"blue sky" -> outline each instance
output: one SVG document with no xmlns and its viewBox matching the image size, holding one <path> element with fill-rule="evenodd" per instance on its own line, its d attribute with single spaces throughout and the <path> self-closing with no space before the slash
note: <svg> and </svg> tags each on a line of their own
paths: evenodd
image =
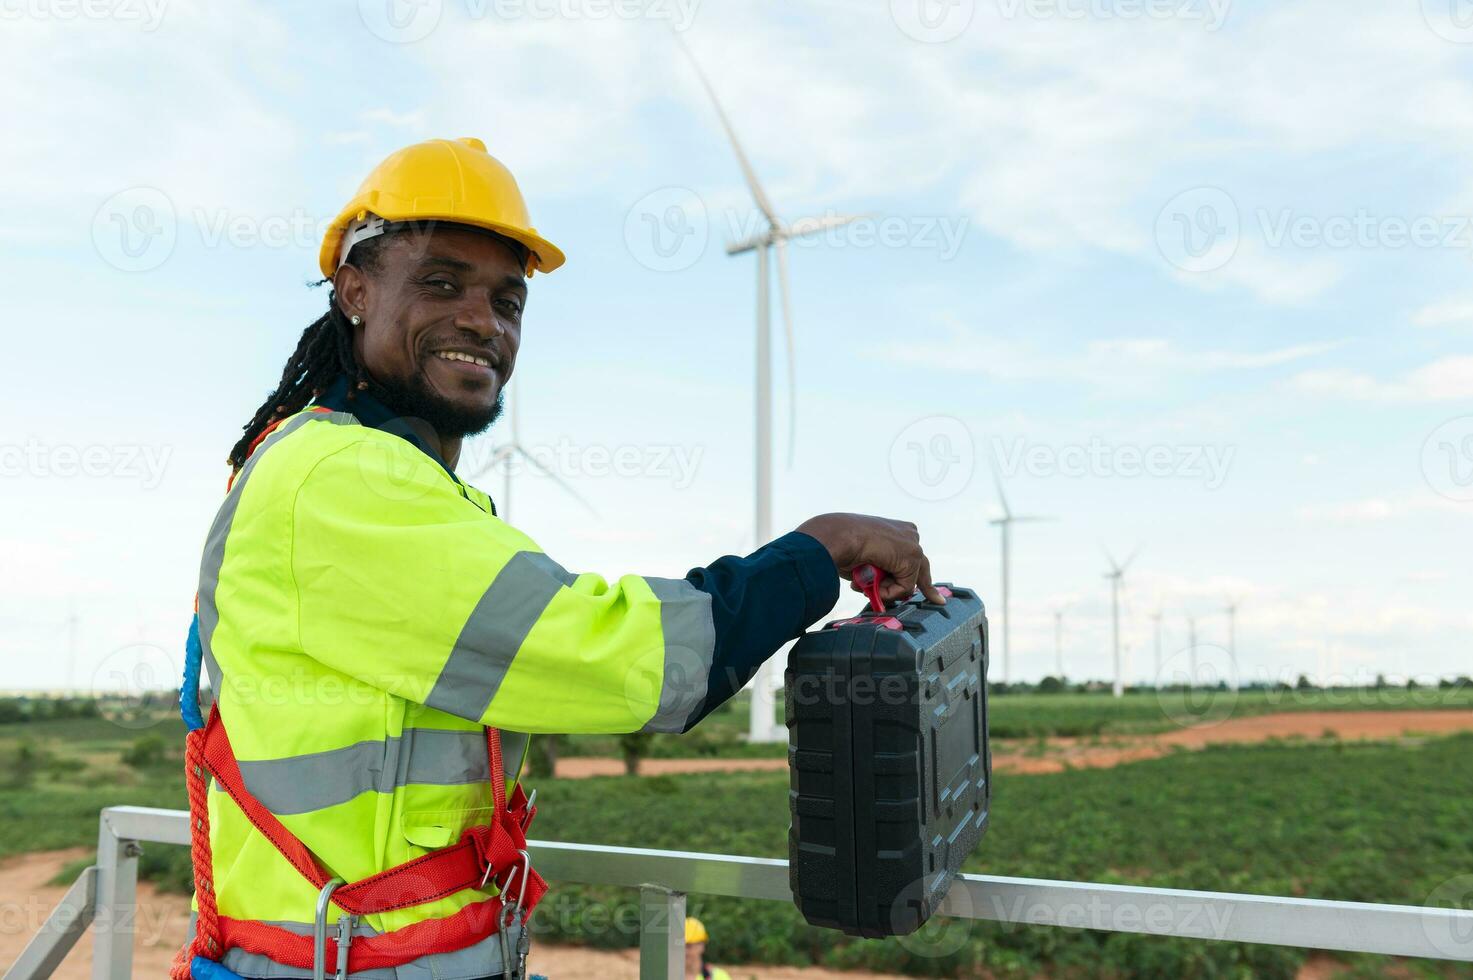
<svg viewBox="0 0 1473 980">
<path fill-rule="evenodd" d="M 1473 509 L 1473 13 L 1462 0 L 1276 4 L 1235 0 L 885 0 L 778 3 L 450 0 L 213 6 L 181 0 L 30 0 L 5 6 L 0 55 L 12 95 L 0 109 L 5 421 L 0 437 L 3 687 L 105 687 L 145 662 L 162 678 L 178 658 L 205 531 L 224 487 L 223 457 L 327 294 L 312 288 L 319 229 L 382 155 L 428 136 L 477 135 L 518 174 L 539 229 L 569 253 L 565 269 L 534 280 L 515 386 L 522 440 L 596 505 L 592 513 L 540 476 L 518 474 L 512 519 L 569 568 L 669 575 L 751 545 L 754 257 L 724 253 L 757 219 L 714 114 L 669 33 L 678 29 L 718 88 L 781 215 L 867 214 L 843 233 L 791 250 L 799 399 L 788 404 L 779 339 L 775 524 L 781 531 L 822 510 L 855 509 L 916 520 L 941 577 L 980 587 L 999 616 L 996 469 L 1016 510 L 1060 519 L 1016 528 L 1013 581 L 1013 676 L 1033 679 L 1054 668 L 1052 609 L 1066 605 L 1064 662 L 1070 676 L 1108 676 L 1110 606 L 1102 550 L 1141 553 L 1127 575 L 1124 629 L 1132 681 L 1154 675 L 1150 613 L 1160 608 L 1169 670 L 1195 615 L 1203 645 L 1226 643 L 1226 598 L 1239 598 L 1238 649 L 1243 677 L 1439 675 L 1468 670 L 1470 519 Z M 501 433 L 469 446 L 463 474 L 500 496 L 500 476 L 477 475 Z M 785 467 L 787 420 L 796 407 L 797 461 Z M 77 656 L 69 665 L 67 617 L 76 612 Z"/>
</svg>

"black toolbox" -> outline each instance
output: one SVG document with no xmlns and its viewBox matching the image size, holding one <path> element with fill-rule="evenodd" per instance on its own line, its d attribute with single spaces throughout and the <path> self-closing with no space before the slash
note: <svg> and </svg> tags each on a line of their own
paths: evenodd
<svg viewBox="0 0 1473 980">
<path fill-rule="evenodd" d="M 872 938 L 912 933 L 932 914 L 987 828 L 991 771 L 986 698 L 987 622 L 981 597 L 969 589 L 951 585 L 945 606 L 925 602 L 919 594 L 882 612 L 871 609 L 804 635 L 792 648 L 785 674 L 785 700 L 789 742 L 791 827 L 789 833 L 790 880 L 795 903 L 809 923 Z"/>
</svg>

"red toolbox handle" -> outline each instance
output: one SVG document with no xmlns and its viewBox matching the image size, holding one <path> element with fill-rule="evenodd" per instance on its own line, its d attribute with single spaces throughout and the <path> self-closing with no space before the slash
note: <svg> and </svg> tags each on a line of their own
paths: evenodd
<svg viewBox="0 0 1473 980">
<path fill-rule="evenodd" d="M 867 563 L 856 566 L 852 571 L 851 580 L 856 588 L 868 598 L 873 612 L 884 612 L 886 608 L 880 592 L 880 584 L 884 574 L 876 565 Z"/>
</svg>

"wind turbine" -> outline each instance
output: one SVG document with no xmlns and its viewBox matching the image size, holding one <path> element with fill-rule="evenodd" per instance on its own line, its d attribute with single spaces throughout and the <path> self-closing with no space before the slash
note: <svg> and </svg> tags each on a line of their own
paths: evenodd
<svg viewBox="0 0 1473 980">
<path fill-rule="evenodd" d="M 1195 688 L 1197 677 L 1197 640 L 1196 625 L 1197 621 L 1195 616 L 1188 615 L 1189 641 L 1188 651 L 1189 659 L 1189 670 L 1188 689 Z"/>
<path fill-rule="evenodd" d="M 1054 623 L 1054 634 L 1056 661 L 1056 671 L 1061 683 L 1065 677 L 1062 656 L 1062 627 L 1063 617 L 1071 605 L 1067 603 L 1063 606 L 1053 609 Z"/>
<path fill-rule="evenodd" d="M 786 342 L 789 397 L 788 466 L 793 462 L 796 425 L 796 397 L 794 329 L 790 300 L 786 242 L 855 222 L 861 215 L 830 215 L 783 222 L 762 187 L 711 83 L 678 32 L 672 32 L 674 39 L 693 68 L 713 106 L 730 143 L 748 189 L 768 227 L 726 247 L 729 256 L 757 252 L 755 403 L 755 542 L 758 547 L 772 539 L 772 496 L 771 451 L 772 432 L 771 345 L 769 282 L 769 252 L 775 249 L 779 292 Z M 771 659 L 760 667 L 753 681 L 748 741 L 780 742 L 786 738 L 785 728 L 774 723 L 773 687 L 777 664 Z"/>
<path fill-rule="evenodd" d="M 1239 682 L 1235 640 L 1236 634 L 1236 616 L 1241 600 L 1230 596 L 1224 610 L 1228 618 L 1228 649 L 1233 688 L 1236 690 Z"/>
<path fill-rule="evenodd" d="M 517 459 L 521 459 L 549 478 L 580 503 L 592 514 L 597 515 L 597 510 L 565 480 L 530 453 L 522 444 L 519 437 L 517 402 L 515 398 L 511 398 L 507 409 L 510 440 L 495 448 L 489 461 L 477 474 L 491 471 L 498 466 L 503 466 L 503 491 L 497 509 L 497 514 L 503 521 L 509 521 L 511 512 L 513 476 Z"/>
<path fill-rule="evenodd" d="M 1003 513 L 1002 517 L 990 520 L 989 524 L 1000 527 L 1001 533 L 1002 654 L 1002 683 L 1007 684 L 1010 679 L 1010 555 L 1011 527 L 1012 523 L 1051 521 L 1051 517 L 1035 515 L 1016 515 L 1012 513 L 1006 498 L 1000 478 L 994 470 L 993 477 Z"/>
<path fill-rule="evenodd" d="M 1113 697 L 1123 697 L 1123 683 L 1119 623 L 1119 602 L 1124 574 L 1139 552 L 1133 552 L 1123 563 L 1118 563 L 1106 549 L 1105 554 L 1112 569 L 1103 576 L 1111 581 L 1112 609 L 1112 640 L 1114 675 L 1112 690 Z"/>
<path fill-rule="evenodd" d="M 1154 651 L 1155 673 L 1155 686 L 1159 688 L 1161 681 L 1162 657 L 1162 636 L 1161 627 L 1163 616 L 1163 610 L 1159 606 L 1151 615 L 1154 625 Z"/>
</svg>

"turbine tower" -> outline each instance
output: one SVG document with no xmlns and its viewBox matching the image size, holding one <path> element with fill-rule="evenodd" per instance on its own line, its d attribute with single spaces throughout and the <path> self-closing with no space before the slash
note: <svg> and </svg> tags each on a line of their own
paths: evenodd
<svg viewBox="0 0 1473 980">
<path fill-rule="evenodd" d="M 1112 621 L 1112 639 L 1114 678 L 1112 688 L 1113 697 L 1123 697 L 1123 682 L 1119 624 L 1119 600 L 1125 572 L 1136 557 L 1134 552 L 1122 563 L 1118 563 L 1106 549 L 1105 555 L 1112 569 L 1103 576 L 1111 582 Z"/>
<path fill-rule="evenodd" d="M 1231 674 L 1231 681 L 1234 691 L 1239 685 L 1238 664 L 1236 654 L 1236 618 L 1241 600 L 1230 596 L 1224 610 L 1228 618 L 1228 649 Z"/>
<path fill-rule="evenodd" d="M 1069 604 L 1053 609 L 1054 623 L 1054 634 L 1057 675 L 1062 684 L 1065 675 L 1062 656 L 1062 629 L 1063 617 L 1068 610 Z"/>
<path fill-rule="evenodd" d="M 1162 659 L 1162 636 L 1161 627 L 1163 616 L 1163 612 L 1159 606 L 1151 615 L 1154 626 L 1154 666 L 1155 686 L 1159 688 L 1161 681 Z"/>
<path fill-rule="evenodd" d="M 846 225 L 861 215 L 833 215 L 783 222 L 762 187 L 712 85 L 678 32 L 672 32 L 676 43 L 687 58 L 707 94 L 730 143 L 748 190 L 766 222 L 766 228 L 744 239 L 727 245 L 728 256 L 755 251 L 757 260 L 755 407 L 755 546 L 766 544 L 772 537 L 772 501 L 771 448 L 772 434 L 771 347 L 769 284 L 769 252 L 775 249 L 779 297 L 785 333 L 789 396 L 788 466 L 792 466 L 795 442 L 796 390 L 794 363 L 794 328 L 790 302 L 787 241 Z M 774 723 L 774 690 L 778 666 L 774 657 L 762 665 L 753 681 L 748 741 L 773 742 L 786 740 L 786 727 Z"/>
<path fill-rule="evenodd" d="M 1189 663 L 1189 670 L 1188 689 L 1195 688 L 1197 677 L 1197 640 L 1196 625 L 1197 621 L 1195 616 L 1188 615 L 1189 643 L 1188 649 Z"/>
<path fill-rule="evenodd" d="M 1011 527 L 1012 523 L 1049 521 L 1054 518 L 1037 515 L 1015 515 L 1011 511 L 1000 480 L 994 470 L 993 477 L 1003 513 L 1002 517 L 990 520 L 989 524 L 1000 528 L 1001 538 L 1002 656 L 1002 683 L 1007 684 L 1010 680 L 1010 565 Z"/>
</svg>

